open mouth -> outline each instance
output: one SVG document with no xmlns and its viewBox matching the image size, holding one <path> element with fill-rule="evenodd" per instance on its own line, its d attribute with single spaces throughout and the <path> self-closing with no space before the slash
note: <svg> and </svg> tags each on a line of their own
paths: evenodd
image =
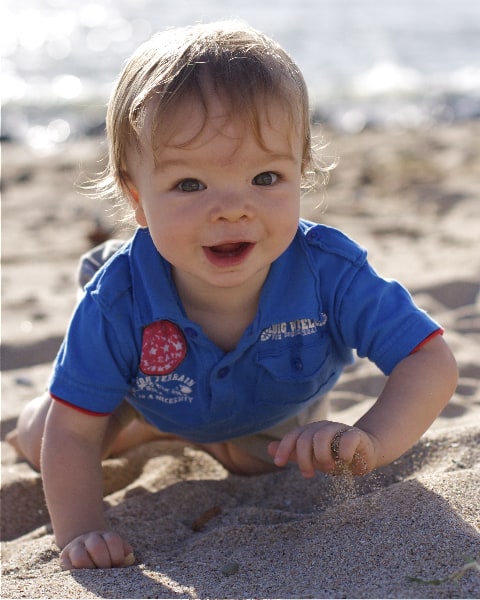
<svg viewBox="0 0 480 600">
<path fill-rule="evenodd" d="M 213 246 L 205 247 L 204 248 L 205 253 L 210 262 L 218 266 L 231 266 L 239 264 L 247 257 L 254 245 L 252 242 L 233 242 L 231 243 L 226 243 Z"/>
<path fill-rule="evenodd" d="M 232 243 L 222 244 L 217 246 L 209 247 L 210 251 L 220 257 L 233 257 L 241 255 L 246 249 L 246 248 L 251 245 L 247 242 L 241 242 L 237 243 Z"/>
</svg>

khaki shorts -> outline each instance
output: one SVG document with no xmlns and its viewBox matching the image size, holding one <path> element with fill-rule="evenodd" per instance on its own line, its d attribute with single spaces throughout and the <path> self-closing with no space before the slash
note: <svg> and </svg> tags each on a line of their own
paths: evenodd
<svg viewBox="0 0 480 600">
<path fill-rule="evenodd" d="M 329 397 L 326 395 L 320 397 L 310 406 L 298 414 L 268 429 L 261 432 L 230 440 L 229 441 L 248 453 L 269 463 L 273 463 L 272 457 L 268 454 L 267 449 L 269 443 L 283 438 L 285 434 L 294 429 L 305 425 L 312 422 L 319 421 L 327 419 L 329 404 Z"/>
<path fill-rule="evenodd" d="M 284 435 L 293 429 L 297 428 L 312 422 L 326 420 L 329 407 L 329 400 L 328 395 L 320 397 L 312 404 L 297 415 L 286 420 L 266 430 L 253 434 L 228 440 L 231 443 L 237 446 L 248 453 L 262 460 L 273 464 L 273 460 L 267 451 L 268 443 L 282 439 Z M 135 418 L 142 422 L 146 423 L 142 415 L 130 404 L 125 400 L 113 413 L 116 418 L 124 427 Z"/>
</svg>

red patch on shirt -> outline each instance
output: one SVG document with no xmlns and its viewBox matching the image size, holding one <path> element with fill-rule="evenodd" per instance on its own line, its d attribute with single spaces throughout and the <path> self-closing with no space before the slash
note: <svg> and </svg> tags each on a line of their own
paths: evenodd
<svg viewBox="0 0 480 600">
<path fill-rule="evenodd" d="M 187 347 L 183 333 L 179 327 L 173 323 L 167 320 L 162 320 L 153 323 L 145 328 L 143 333 L 142 350 L 140 366 L 141 371 L 147 375 L 165 375 L 170 373 L 176 369 L 185 358 Z"/>
</svg>

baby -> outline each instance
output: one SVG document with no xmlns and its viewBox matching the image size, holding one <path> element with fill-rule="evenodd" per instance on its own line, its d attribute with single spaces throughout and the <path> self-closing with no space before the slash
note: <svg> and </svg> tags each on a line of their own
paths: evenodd
<svg viewBox="0 0 480 600">
<path fill-rule="evenodd" d="M 379 277 L 368 263 L 365 251 L 338 230 L 300 219 L 300 191 L 315 169 L 306 85 L 297 65 L 277 44 L 263 34 L 236 22 L 222 22 L 165 31 L 141 46 L 126 64 L 108 106 L 109 166 L 98 192 L 128 202 L 139 228 L 125 244 L 98 249 L 83 260 L 83 272 L 94 273 L 74 313 L 53 370 L 47 394 L 33 400 L 22 413 L 11 442 L 40 471 L 63 568 L 118 567 L 133 563 L 133 547 L 106 524 L 102 502 L 102 459 L 149 440 L 174 437 L 202 447 L 233 473 L 248 475 L 273 471 L 293 460 L 306 478 L 318 471 L 334 473 L 339 464 L 359 476 L 396 459 L 417 441 L 449 401 L 458 380 L 455 361 L 441 334 L 443 329 L 418 307 L 399 283 Z M 373 407 L 352 426 L 327 420 L 325 394 L 334 386 L 345 366 L 352 362 L 352 350 L 374 362 L 389 379 Z"/>
</svg>

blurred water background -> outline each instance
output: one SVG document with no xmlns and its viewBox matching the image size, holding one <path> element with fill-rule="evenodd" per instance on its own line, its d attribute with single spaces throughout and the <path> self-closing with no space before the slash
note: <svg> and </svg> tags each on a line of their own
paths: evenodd
<svg viewBox="0 0 480 600">
<path fill-rule="evenodd" d="M 19 140 L 40 151 L 54 147 L 70 138 L 101 131 L 109 93 L 126 57 L 154 32 L 169 27 L 229 18 L 238 18 L 274 37 L 293 57 L 302 69 L 310 90 L 315 119 L 343 130 L 355 132 L 369 126 L 417 127 L 426 124 L 480 118 L 480 0 L 88 0 L 76 3 L 71 0 L 2 0 L 0 11 L 0 36 L 2 59 L 2 139 Z"/>
</svg>

